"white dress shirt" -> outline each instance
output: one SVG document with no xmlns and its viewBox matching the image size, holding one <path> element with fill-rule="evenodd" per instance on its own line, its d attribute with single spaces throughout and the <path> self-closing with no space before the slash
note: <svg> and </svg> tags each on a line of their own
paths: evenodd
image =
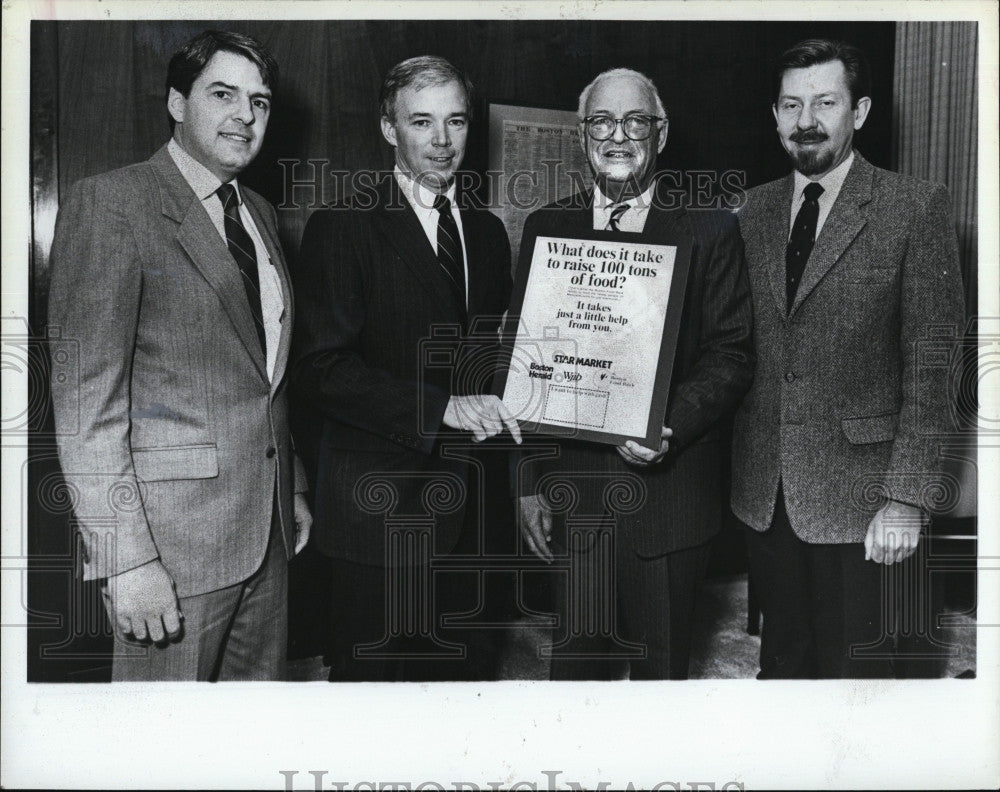
<svg viewBox="0 0 1000 792">
<path fill-rule="evenodd" d="M 655 181 L 641 194 L 625 201 L 629 208 L 618 219 L 618 227 L 620 231 L 638 233 L 643 231 L 650 207 L 655 183 Z M 607 230 L 613 208 L 623 202 L 613 202 L 602 193 L 599 187 L 595 182 L 594 189 L 593 218 L 593 230 Z"/>
<path fill-rule="evenodd" d="M 854 159 L 853 149 L 848 158 L 841 164 L 817 181 L 825 189 L 817 200 L 819 209 L 815 238 L 818 239 L 824 224 L 837 198 Z M 794 189 L 789 220 L 789 239 L 795 219 L 804 200 L 804 189 L 813 180 L 795 170 L 794 177 Z"/>
<path fill-rule="evenodd" d="M 269 380 L 273 378 L 275 361 L 285 312 L 280 281 L 260 234 L 243 200 L 238 184 L 234 178 L 230 183 L 235 187 L 238 200 L 240 217 L 254 245 L 257 263 L 266 351 L 266 369 Z M 168 151 L 183 176 L 201 202 L 224 242 L 226 241 L 223 204 L 216 192 L 223 183 L 172 139 L 168 142 Z"/>
<path fill-rule="evenodd" d="M 437 232 L 439 212 L 433 207 L 437 194 L 429 190 L 401 170 L 398 165 L 394 167 L 394 174 L 403 194 L 415 212 L 436 257 L 437 253 Z M 451 213 L 458 227 L 463 258 L 465 293 L 465 303 L 468 304 L 468 258 L 461 215 L 455 201 L 456 188 L 454 180 L 444 195 L 451 201 Z"/>
</svg>

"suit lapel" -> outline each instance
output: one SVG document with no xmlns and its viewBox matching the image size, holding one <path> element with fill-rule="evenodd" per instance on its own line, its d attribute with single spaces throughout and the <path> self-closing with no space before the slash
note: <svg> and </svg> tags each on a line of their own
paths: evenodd
<svg viewBox="0 0 1000 792">
<path fill-rule="evenodd" d="M 159 185 L 162 213 L 179 223 L 177 239 L 196 267 L 217 295 L 237 334 L 262 376 L 266 378 L 266 363 L 259 341 L 238 269 L 228 249 L 204 208 L 178 169 L 164 146 L 149 160 Z"/>
<path fill-rule="evenodd" d="M 376 217 L 382 235 L 396 251 L 405 266 L 409 267 L 417 279 L 430 295 L 437 305 L 452 305 L 464 321 L 465 316 L 464 297 L 460 301 L 451 281 L 443 270 L 416 214 L 399 187 L 395 175 L 390 175 L 387 185 L 379 188 L 380 201 Z"/>
<path fill-rule="evenodd" d="M 293 297 L 290 287 L 290 278 L 277 234 L 277 230 L 270 221 L 270 216 L 263 211 L 245 188 L 243 194 L 247 207 L 264 243 L 271 261 L 277 273 L 280 284 L 284 309 L 271 384 L 273 392 L 277 388 L 283 377 L 289 354 L 293 316 Z"/>
<path fill-rule="evenodd" d="M 856 152 L 855 159 L 811 253 L 807 262 L 801 283 L 795 297 L 789 316 L 793 315 L 806 298 L 838 260 L 867 222 L 867 217 L 861 208 L 871 200 L 874 168 Z"/>
<path fill-rule="evenodd" d="M 661 208 L 654 204 L 650 209 L 641 236 L 643 240 L 654 244 L 661 240 L 666 240 L 676 236 L 675 231 L 680 230 L 686 213 L 684 209 L 677 209 L 669 210 Z M 685 233 L 690 233 L 688 229 L 684 229 Z"/>
<path fill-rule="evenodd" d="M 790 212 L 794 188 L 794 178 L 791 174 L 778 182 L 768 199 L 762 213 L 764 251 L 768 269 L 768 278 L 777 309 L 783 317 L 787 315 L 788 308 L 787 301 L 786 270 L 785 258 L 790 230 Z"/>
<path fill-rule="evenodd" d="M 491 300 L 490 295 L 496 282 L 496 274 L 490 270 L 497 255 L 497 251 L 489 249 L 489 245 L 492 240 L 488 240 L 482 215 L 485 210 L 462 209 L 461 213 L 463 234 L 467 256 L 468 290 L 468 316 L 478 316 L 484 314 Z M 505 262 L 509 272 L 510 261 Z"/>
<path fill-rule="evenodd" d="M 570 210 L 560 217 L 560 223 L 565 223 L 566 231 L 581 234 L 590 234 L 593 230 L 593 213 L 594 193 L 592 189 L 583 196 L 583 205 Z M 578 199 L 575 195 L 570 201 L 575 206 Z M 566 233 L 565 236 L 572 237 L 572 233 Z"/>
<path fill-rule="evenodd" d="M 482 276 L 482 267 L 488 259 L 481 233 L 479 231 L 478 218 L 473 210 L 461 209 L 462 234 L 465 244 L 468 302 L 468 315 L 477 316 L 480 312 L 479 308 L 482 304 L 482 294 L 486 285 Z"/>
</svg>

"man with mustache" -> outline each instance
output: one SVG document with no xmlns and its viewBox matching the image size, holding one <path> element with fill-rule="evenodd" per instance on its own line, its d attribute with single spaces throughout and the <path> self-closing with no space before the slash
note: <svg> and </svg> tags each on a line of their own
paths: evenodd
<svg viewBox="0 0 1000 792">
<path fill-rule="evenodd" d="M 56 428 L 79 424 L 79 432 L 59 431 L 59 455 L 82 535 L 85 578 L 99 579 L 115 635 L 112 677 L 116 680 L 238 680 L 283 678 L 286 653 L 288 559 L 306 545 L 311 520 L 304 497 L 305 477 L 293 451 L 288 425 L 285 371 L 293 317 L 290 286 L 271 205 L 236 180 L 260 150 L 270 114 L 278 64 L 260 43 L 246 35 L 207 30 L 173 55 L 168 67 L 166 104 L 173 137 L 147 161 L 83 180 L 71 188 L 60 209 L 52 251 L 49 321 L 64 337 L 80 341 L 80 381 L 52 377 Z"/>
<path fill-rule="evenodd" d="M 733 448 L 732 510 L 746 524 L 751 576 L 764 615 L 759 678 L 884 677 L 894 673 L 883 639 L 890 607 L 882 592 L 886 566 L 912 562 L 938 476 L 937 437 L 948 432 L 948 365 L 923 365 L 918 347 L 934 327 L 954 331 L 962 326 L 963 298 L 956 238 L 945 188 L 873 167 L 853 146 L 853 134 L 863 126 L 871 106 L 867 60 L 857 48 L 841 42 L 808 39 L 785 51 L 776 68 L 774 115 L 779 136 L 796 172 L 751 190 L 739 215 L 754 299 L 757 366 L 753 385 L 737 414 Z"/>
<path fill-rule="evenodd" d="M 456 194 L 455 174 L 464 156 L 470 120 L 472 87 L 467 77 L 441 57 L 421 56 L 398 63 L 386 74 L 380 95 L 381 133 L 394 150 L 395 168 L 373 188 L 311 215 L 304 234 L 295 290 L 300 306 L 293 377 L 298 388 L 323 417 L 316 488 L 316 537 L 319 550 L 330 558 L 332 610 L 330 681 L 408 681 L 491 679 L 497 675 L 496 656 L 488 645 L 495 632 L 461 630 L 442 621 L 446 615 L 477 611 L 481 569 L 440 573 L 430 568 L 431 557 L 480 555 L 494 519 L 512 530 L 513 514 L 508 491 L 506 454 L 482 450 L 475 445 L 506 431 L 519 443 L 519 426 L 497 397 L 488 394 L 493 364 L 477 367 L 477 346 L 496 342 L 496 329 L 510 294 L 510 244 L 500 219 Z M 401 534 L 386 532 L 405 517 L 431 526 L 430 546 L 395 544 Z M 372 506 L 372 494 L 391 492 L 383 510 Z"/>
<path fill-rule="evenodd" d="M 640 651 L 628 662 L 630 679 L 687 679 L 695 594 L 708 562 L 711 538 L 721 529 L 722 512 L 723 419 L 734 411 L 750 383 L 753 370 L 750 297 L 735 218 L 724 211 L 672 208 L 677 199 L 664 190 L 657 194 L 656 157 L 666 144 L 668 127 L 665 109 L 655 85 L 646 76 L 628 69 L 614 69 L 598 75 L 579 97 L 580 138 L 595 180 L 594 190 L 564 199 L 531 214 L 525 224 L 519 267 L 529 266 L 536 236 L 580 237 L 601 229 L 619 233 L 622 240 L 674 244 L 686 237 L 692 242 L 692 254 L 661 443 L 649 449 L 630 441 L 619 448 L 573 440 L 559 442 L 559 456 L 538 464 L 526 463 L 525 475 L 530 482 L 550 473 L 565 473 L 577 488 L 577 513 L 602 516 L 613 532 L 614 591 L 605 592 L 598 608 L 608 610 L 616 639 Z M 546 562 L 575 552 L 592 553 L 594 548 L 570 548 L 564 515 L 553 515 L 543 494 L 530 488 L 519 499 L 522 535 L 530 548 Z M 591 645 L 581 657 L 553 656 L 550 674 L 552 679 L 607 679 L 622 673 L 611 644 Z M 581 617 L 580 606 L 597 598 L 598 579 L 579 581 L 588 591 L 572 591 L 566 574 L 552 575 L 563 633 L 556 643 L 583 637 L 569 617 Z M 602 501 L 606 483 L 640 477 L 646 498 L 637 511 L 613 515 Z"/>
</svg>

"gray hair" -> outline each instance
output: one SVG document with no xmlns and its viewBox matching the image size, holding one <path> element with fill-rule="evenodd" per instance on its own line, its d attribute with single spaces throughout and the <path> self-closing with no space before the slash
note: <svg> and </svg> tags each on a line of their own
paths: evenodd
<svg viewBox="0 0 1000 792">
<path fill-rule="evenodd" d="M 419 56 L 402 61 L 390 69 L 382 84 L 379 99 L 381 116 L 395 122 L 395 101 L 398 91 L 411 85 L 416 91 L 430 85 L 441 85 L 456 81 L 463 89 L 466 96 L 466 111 L 471 121 L 473 85 L 467 76 L 442 57 L 436 56 Z"/>
<path fill-rule="evenodd" d="M 665 119 L 667 114 L 656 86 L 650 78 L 640 72 L 626 68 L 614 68 L 601 73 L 584 88 L 580 95 L 577 114 L 578 119 L 582 121 L 586 113 L 586 106 L 591 92 L 596 85 L 605 79 L 626 77 L 636 80 L 651 92 L 655 100 L 657 114 Z"/>
</svg>

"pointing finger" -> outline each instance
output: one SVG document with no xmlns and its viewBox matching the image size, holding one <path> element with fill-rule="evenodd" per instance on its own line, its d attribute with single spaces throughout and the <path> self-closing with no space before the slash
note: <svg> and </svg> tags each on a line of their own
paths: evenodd
<svg viewBox="0 0 1000 792">
<path fill-rule="evenodd" d="M 501 401 L 498 407 L 498 414 L 514 440 L 519 445 L 522 441 L 521 431 L 517 420 Z"/>
</svg>

